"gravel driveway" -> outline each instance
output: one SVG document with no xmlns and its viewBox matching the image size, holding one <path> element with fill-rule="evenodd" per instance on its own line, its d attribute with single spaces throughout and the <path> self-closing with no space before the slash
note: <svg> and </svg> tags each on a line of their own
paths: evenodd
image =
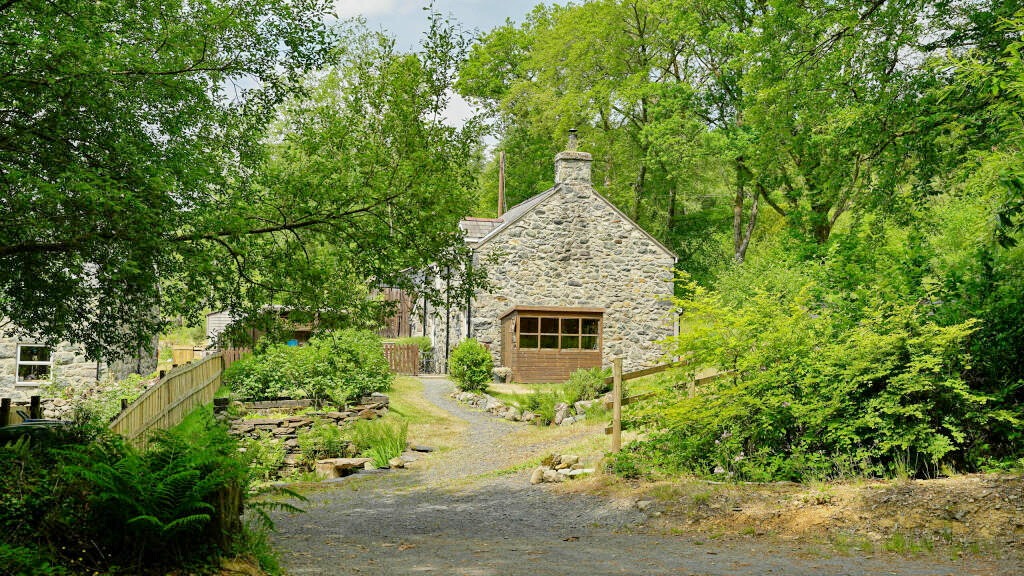
<svg viewBox="0 0 1024 576">
<path fill-rule="evenodd" d="M 871 557 L 816 553 L 805 547 L 740 538 L 708 541 L 686 536 L 645 533 L 645 515 L 626 502 L 609 501 L 595 496 L 559 493 L 547 486 L 529 486 L 529 470 L 509 476 L 481 475 L 536 454 L 514 454 L 501 440 L 519 425 L 464 408 L 448 398 L 453 385 L 442 379 L 424 379 L 426 398 L 469 424 L 462 444 L 453 450 L 429 455 L 406 470 L 349 477 L 311 495 L 304 514 L 279 515 L 273 541 L 288 575 L 372 574 L 541 575 L 577 576 L 607 574 L 784 575 L 901 575 L 1000 574 L 998 570 L 972 561 L 971 565 L 877 554 Z"/>
</svg>

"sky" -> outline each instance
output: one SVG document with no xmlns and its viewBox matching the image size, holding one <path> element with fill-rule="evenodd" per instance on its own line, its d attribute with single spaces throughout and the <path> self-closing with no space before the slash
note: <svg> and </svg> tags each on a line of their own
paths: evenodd
<svg viewBox="0 0 1024 576">
<path fill-rule="evenodd" d="M 396 47 L 403 50 L 413 50 L 417 45 L 428 26 L 425 9 L 431 2 L 421 0 L 335 0 L 335 10 L 340 18 L 363 16 L 371 30 L 383 29 L 396 39 Z M 504 23 L 507 17 L 520 24 L 532 9 L 544 0 L 433 0 L 435 11 L 460 23 L 469 33 L 485 32 Z M 446 113 L 449 123 L 458 126 L 472 114 L 471 106 L 454 93 Z"/>
</svg>

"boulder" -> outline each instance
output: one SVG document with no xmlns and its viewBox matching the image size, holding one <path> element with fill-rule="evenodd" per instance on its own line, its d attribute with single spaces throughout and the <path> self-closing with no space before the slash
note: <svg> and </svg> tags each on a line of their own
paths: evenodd
<svg viewBox="0 0 1024 576">
<path fill-rule="evenodd" d="M 541 465 L 535 469 L 532 473 L 530 479 L 530 484 L 537 484 L 541 483 L 544 479 L 544 474 L 547 469 Z"/>
<path fill-rule="evenodd" d="M 563 476 L 554 470 L 548 469 L 543 471 L 542 478 L 544 482 L 560 482 L 564 480 Z"/>
<path fill-rule="evenodd" d="M 357 416 L 362 419 L 372 420 L 377 418 L 379 416 L 375 410 L 367 408 L 359 412 Z"/>
<path fill-rule="evenodd" d="M 595 400 L 582 400 L 575 403 L 574 406 L 575 411 L 578 416 L 583 416 L 590 407 L 597 403 Z"/>
<path fill-rule="evenodd" d="M 569 425 L 573 424 L 577 421 L 577 417 L 571 416 L 566 416 L 560 423 L 560 425 Z"/>
<path fill-rule="evenodd" d="M 519 410 L 514 407 L 509 407 L 504 416 L 504 418 L 508 420 L 517 421 L 521 419 L 521 414 Z"/>
<path fill-rule="evenodd" d="M 403 468 L 407 465 L 404 459 L 400 457 L 394 457 L 389 460 L 389 466 L 392 468 Z"/>
<path fill-rule="evenodd" d="M 345 474 L 344 473 L 353 471 L 368 464 L 372 465 L 370 458 L 330 458 L 316 461 L 316 474 L 322 479 L 336 478 Z"/>
<path fill-rule="evenodd" d="M 560 425 L 564 419 L 568 416 L 569 412 L 569 407 L 567 403 L 561 402 L 556 404 L 554 408 L 554 419 L 553 421 L 555 425 Z"/>
</svg>

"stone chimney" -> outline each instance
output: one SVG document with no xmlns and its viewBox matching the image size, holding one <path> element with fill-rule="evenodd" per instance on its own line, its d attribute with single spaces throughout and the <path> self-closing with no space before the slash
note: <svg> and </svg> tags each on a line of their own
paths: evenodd
<svg viewBox="0 0 1024 576">
<path fill-rule="evenodd" d="M 591 154 L 577 150 L 577 130 L 572 128 L 569 132 L 569 142 L 566 150 L 559 153 L 555 156 L 555 184 L 572 183 L 591 184 L 591 166 L 592 158 Z"/>
</svg>

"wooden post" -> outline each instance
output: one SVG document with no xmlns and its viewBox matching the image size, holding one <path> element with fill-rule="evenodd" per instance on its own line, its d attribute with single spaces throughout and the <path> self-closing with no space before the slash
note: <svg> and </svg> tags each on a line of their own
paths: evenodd
<svg viewBox="0 0 1024 576">
<path fill-rule="evenodd" d="M 30 419 L 41 419 L 42 417 L 41 400 L 40 396 L 30 396 Z"/>
<path fill-rule="evenodd" d="M 10 424 L 11 402 L 12 402 L 11 398 L 3 398 L 0 402 L 0 427 L 6 426 Z"/>
<path fill-rule="evenodd" d="M 128 405 L 129 404 L 127 399 L 123 397 L 120 401 L 120 407 L 121 412 L 123 412 L 127 409 Z"/>
<path fill-rule="evenodd" d="M 611 452 L 616 453 L 621 450 L 621 421 L 622 399 L 622 358 L 615 358 L 613 361 L 613 414 L 612 429 Z"/>
</svg>

